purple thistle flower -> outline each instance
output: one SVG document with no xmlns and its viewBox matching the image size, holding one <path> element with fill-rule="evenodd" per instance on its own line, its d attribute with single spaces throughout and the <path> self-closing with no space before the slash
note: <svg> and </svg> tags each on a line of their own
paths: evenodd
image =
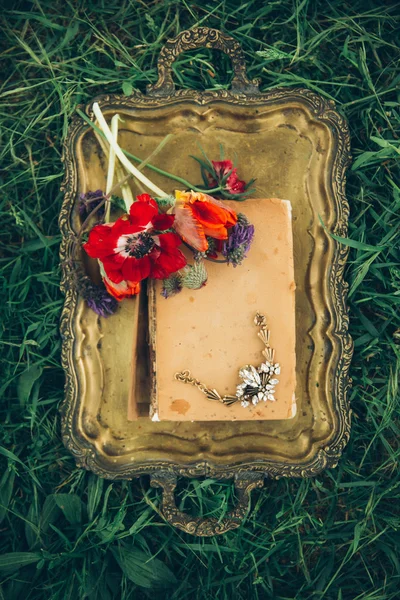
<svg viewBox="0 0 400 600">
<path fill-rule="evenodd" d="M 78 208 L 79 214 L 82 218 L 86 218 L 99 204 L 104 198 L 104 193 L 101 189 L 94 191 L 89 191 L 85 193 L 80 193 Z M 97 212 L 98 217 L 101 218 L 104 214 L 104 206 L 102 206 Z"/>
<path fill-rule="evenodd" d="M 96 298 L 93 297 L 86 300 L 88 307 L 100 316 L 106 318 L 110 316 L 115 313 L 118 305 L 118 301 L 110 295 L 108 293 L 105 289 L 103 290 L 100 289 L 98 295 L 97 293 Z"/>
<path fill-rule="evenodd" d="M 160 295 L 167 299 L 168 298 L 179 293 L 182 289 L 182 276 L 178 273 L 174 273 L 167 278 L 163 280 L 163 287 Z"/>
<path fill-rule="evenodd" d="M 250 224 L 247 218 L 243 213 L 239 213 L 237 224 L 230 229 L 229 230 L 229 237 L 224 243 L 222 253 L 227 259 L 228 264 L 233 264 L 234 267 L 239 266 L 247 255 L 254 237 L 254 232 L 255 230 L 254 225 Z"/>
<path fill-rule="evenodd" d="M 118 305 L 118 301 L 108 293 L 104 285 L 95 285 L 88 276 L 84 275 L 79 278 L 77 286 L 78 291 L 87 303 L 88 307 L 94 311 L 98 315 L 104 318 L 107 318 L 116 312 Z"/>
</svg>

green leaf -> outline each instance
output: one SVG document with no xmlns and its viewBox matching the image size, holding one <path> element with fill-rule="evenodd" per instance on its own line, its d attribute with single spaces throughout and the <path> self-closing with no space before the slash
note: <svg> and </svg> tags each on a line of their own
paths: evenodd
<svg viewBox="0 0 400 600">
<path fill-rule="evenodd" d="M 192 158 L 200 164 L 202 168 L 206 171 L 211 175 L 214 175 L 214 169 L 211 162 L 209 160 L 208 163 L 197 157 L 193 155 L 190 155 L 191 159 Z"/>
<path fill-rule="evenodd" d="M 125 202 L 122 198 L 115 195 L 114 194 L 111 198 L 111 202 L 113 206 L 113 207 L 121 209 L 124 212 L 126 212 L 126 207 Z"/>
<path fill-rule="evenodd" d="M 102 511 L 102 516 L 104 516 L 107 514 L 108 504 L 108 500 L 111 493 L 113 489 L 113 485 L 114 484 L 110 483 L 107 488 L 105 492 L 104 497 Z"/>
<path fill-rule="evenodd" d="M 21 257 L 19 256 L 16 260 L 9 278 L 9 284 L 10 286 L 15 284 L 19 281 L 21 274 Z"/>
<path fill-rule="evenodd" d="M 23 462 L 12 452 L 1 446 L 0 447 L 0 454 L 13 461 L 17 462 L 22 465 L 25 466 Z"/>
<path fill-rule="evenodd" d="M 124 95 L 128 96 L 132 95 L 133 91 L 133 87 L 131 83 L 128 81 L 124 81 L 122 84 L 122 90 Z"/>
<path fill-rule="evenodd" d="M 0 555 L 0 571 L 9 573 L 17 571 L 19 568 L 38 562 L 42 557 L 40 553 L 34 552 L 13 552 Z"/>
<path fill-rule="evenodd" d="M 351 247 L 355 249 L 362 250 L 370 252 L 379 252 L 385 248 L 381 246 L 374 246 L 355 240 L 345 237 L 341 237 L 334 234 L 330 232 L 330 236 L 336 241 L 344 245 Z"/>
<path fill-rule="evenodd" d="M 76 36 L 79 32 L 79 24 L 78 20 L 76 20 L 71 23 L 68 27 L 61 47 L 62 47 L 70 43 Z"/>
<path fill-rule="evenodd" d="M 23 406 L 28 402 L 32 389 L 35 383 L 40 377 L 43 371 L 43 367 L 39 365 L 32 365 L 20 375 L 17 385 L 17 393 L 20 404 Z"/>
<path fill-rule="evenodd" d="M 370 252 L 379 252 L 384 250 L 384 246 L 375 246 L 345 237 L 341 237 L 329 232 L 322 219 L 320 215 L 318 215 L 319 220 L 322 226 L 329 236 L 340 243 L 355 249 L 362 250 Z"/>
<path fill-rule="evenodd" d="M 114 64 L 116 67 L 129 68 L 129 66 L 125 63 L 121 61 L 116 59 L 115 61 L 114 59 Z"/>
<path fill-rule="evenodd" d="M 269 60 L 287 59 L 291 59 L 291 55 L 276 48 L 268 48 L 268 49 L 260 51 L 256 51 L 255 53 L 256 55 Z"/>
<path fill-rule="evenodd" d="M 115 515 L 108 520 L 103 516 L 100 518 L 98 523 L 99 527 L 96 529 L 96 533 L 103 543 L 109 543 L 119 536 L 121 532 L 125 530 L 124 522 L 127 512 L 125 507 L 126 499 L 124 499 L 120 507 Z"/>
<path fill-rule="evenodd" d="M 149 589 L 169 586 L 174 585 L 177 581 L 173 573 L 163 562 L 156 558 L 152 558 L 143 552 L 139 550 L 121 547 L 117 549 L 112 547 L 112 551 L 117 561 L 127 578 L 138 586 Z"/>
<path fill-rule="evenodd" d="M 387 140 L 375 136 L 371 136 L 370 139 L 376 143 L 381 147 L 390 149 L 400 154 L 400 149 L 395 146 L 394 143 L 391 143 Z"/>
<path fill-rule="evenodd" d="M 367 166 L 378 163 L 393 157 L 393 153 L 392 153 L 390 148 L 385 147 L 378 151 L 366 151 L 360 154 L 353 163 L 351 167 L 352 172 L 358 169 L 362 166 Z"/>
<path fill-rule="evenodd" d="M 79 497 L 75 494 L 55 494 L 54 499 L 57 505 L 63 512 L 66 519 L 72 524 L 77 524 L 81 522 L 82 516 L 82 503 Z"/>
<path fill-rule="evenodd" d="M 61 235 L 56 235 L 48 238 L 47 237 L 48 241 L 45 246 L 41 239 L 35 240 L 31 240 L 25 243 L 21 247 L 21 251 L 27 253 L 36 251 L 41 249 L 47 246 L 47 248 L 60 243 L 61 239 Z"/>
<path fill-rule="evenodd" d="M 28 509 L 27 519 L 25 523 L 25 535 L 27 542 L 29 548 L 32 549 L 36 545 L 39 540 L 40 535 L 39 528 L 39 518 L 37 502 L 36 497 Z"/>
<path fill-rule="evenodd" d="M 91 522 L 101 499 L 104 482 L 105 480 L 91 473 L 89 477 L 88 490 L 88 500 L 87 505 L 88 517 Z"/>
<path fill-rule="evenodd" d="M 348 297 L 351 298 L 355 291 L 359 286 L 365 278 L 370 269 L 370 268 L 373 263 L 378 257 L 381 252 L 377 252 L 370 255 L 368 259 L 366 260 L 357 268 L 356 273 L 349 290 Z"/>
<path fill-rule="evenodd" d="M 4 473 L 0 481 L 0 524 L 4 519 L 6 514 L 12 494 L 15 476 L 15 471 L 12 469 L 7 469 Z"/>
<path fill-rule="evenodd" d="M 55 523 L 60 515 L 60 509 L 55 501 L 53 493 L 46 498 L 43 506 L 41 515 L 40 520 L 40 530 L 46 533 L 51 525 L 49 524 Z"/>
</svg>

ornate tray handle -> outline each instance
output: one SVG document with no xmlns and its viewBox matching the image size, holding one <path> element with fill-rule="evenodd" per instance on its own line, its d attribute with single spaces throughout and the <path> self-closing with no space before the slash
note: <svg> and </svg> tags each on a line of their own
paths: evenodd
<svg viewBox="0 0 400 600">
<path fill-rule="evenodd" d="M 179 35 L 172 39 L 168 40 L 161 50 L 158 60 L 158 81 L 154 84 L 147 86 L 147 95 L 160 97 L 172 95 L 176 89 L 172 77 L 171 65 L 181 52 L 202 47 L 214 48 L 222 51 L 231 58 L 234 74 L 231 85 L 231 91 L 244 94 L 254 94 L 259 92 L 258 84 L 259 80 L 250 81 L 246 75 L 246 65 L 244 56 L 240 43 L 233 38 L 215 29 L 204 27 L 200 27 L 181 32 Z"/>
<path fill-rule="evenodd" d="M 241 472 L 235 475 L 235 489 L 238 500 L 236 508 L 229 513 L 226 517 L 220 520 L 213 518 L 194 517 L 181 512 L 177 507 L 175 501 L 174 493 L 177 483 L 176 475 L 170 472 L 163 471 L 152 475 L 150 482 L 152 487 L 159 487 L 163 488 L 162 511 L 163 517 L 173 526 L 178 528 L 187 533 L 197 536 L 207 537 L 221 534 L 239 527 L 249 508 L 251 491 L 256 488 L 262 488 L 264 484 L 264 474 L 249 471 Z"/>
</svg>

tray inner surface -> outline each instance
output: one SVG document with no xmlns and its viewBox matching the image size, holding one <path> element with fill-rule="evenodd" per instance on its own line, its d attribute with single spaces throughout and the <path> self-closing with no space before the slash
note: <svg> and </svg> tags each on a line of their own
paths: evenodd
<svg viewBox="0 0 400 600">
<path fill-rule="evenodd" d="M 332 334 L 333 316 L 328 285 L 328 275 L 334 252 L 334 243 L 321 226 L 318 214 L 329 230 L 334 224 L 336 216 L 333 210 L 330 167 L 335 149 L 332 132 L 327 125 L 315 119 L 305 106 L 295 101 L 284 105 L 237 107 L 225 102 L 217 102 L 201 106 L 187 99 L 159 108 L 119 109 L 124 121 L 120 126 L 120 143 L 123 148 L 145 159 L 168 133 L 175 135 L 154 161 L 155 165 L 195 183 L 201 181 L 197 164 L 189 155 L 200 155 L 197 144 L 201 145 L 209 157 L 218 159 L 220 142 L 224 145 L 225 157 L 237 158 L 240 178 L 247 180 L 255 176 L 257 191 L 252 196 L 260 198 L 276 197 L 290 200 L 293 208 L 294 263 L 296 286 L 296 306 L 297 416 L 287 421 L 199 422 L 153 422 L 146 416 L 135 422 L 127 422 L 127 401 L 129 393 L 135 300 L 122 302 L 117 315 L 101 321 L 79 298 L 74 317 L 74 361 L 76 368 L 79 403 L 75 416 L 77 429 L 82 437 L 93 445 L 101 459 L 117 468 L 137 462 L 165 460 L 185 464 L 203 460 L 222 465 L 266 458 L 287 463 L 306 460 L 318 446 L 325 445 L 335 430 L 336 413 L 332 403 L 332 374 L 337 365 L 336 341 Z M 78 139 L 76 149 L 79 192 L 105 187 L 106 163 L 93 133 L 88 131 Z M 147 414 L 149 398 L 146 370 L 148 366 L 143 361 L 139 368 L 142 380 L 142 413 Z M 167 192 L 171 192 L 179 185 L 148 170 L 148 175 Z M 78 229 L 76 208 L 73 213 L 73 228 Z M 135 194 L 144 191 L 132 185 Z"/>
</svg>

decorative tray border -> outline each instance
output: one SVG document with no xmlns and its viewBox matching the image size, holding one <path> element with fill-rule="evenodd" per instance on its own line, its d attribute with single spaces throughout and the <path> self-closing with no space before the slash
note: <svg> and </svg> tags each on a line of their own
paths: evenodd
<svg viewBox="0 0 400 600">
<path fill-rule="evenodd" d="M 77 239 L 71 225 L 71 214 L 78 192 L 78 173 L 74 158 L 77 139 L 88 128 L 83 120 L 76 114 L 72 119 L 64 147 L 63 157 L 65 176 L 61 188 L 65 195 L 60 213 L 59 224 L 62 235 L 60 254 L 62 269 L 62 281 L 61 288 L 65 295 L 60 327 L 63 340 L 62 364 L 66 374 L 65 399 L 61 408 L 63 441 L 74 456 L 78 464 L 107 479 L 129 479 L 144 474 L 166 472 L 170 474 L 172 485 L 177 476 L 199 477 L 209 476 L 221 479 L 229 479 L 245 473 L 254 472 L 273 477 L 306 477 L 315 476 L 324 469 L 336 465 L 349 438 L 351 417 L 348 396 L 351 381 L 348 375 L 353 349 L 353 343 L 348 331 L 348 312 L 346 304 L 348 284 L 342 279 L 349 248 L 336 242 L 333 262 L 329 274 L 335 324 L 332 334 L 337 342 L 339 350 L 332 391 L 338 427 L 330 444 L 320 449 L 310 460 L 296 464 L 285 464 L 272 460 L 257 460 L 226 466 L 216 465 L 204 460 L 185 465 L 170 461 L 136 463 L 112 472 L 102 461 L 95 450 L 77 431 L 76 422 L 77 408 L 79 404 L 77 378 L 73 362 L 73 349 L 74 343 L 73 322 L 77 301 L 77 293 L 73 283 L 73 260 L 77 252 Z M 233 39 L 214 30 L 199 28 L 182 34 L 167 43 L 168 52 L 160 55 L 159 68 L 160 79 L 148 95 L 136 92 L 130 97 L 118 95 L 104 95 L 96 98 L 103 110 L 163 107 L 185 100 L 204 105 L 212 102 L 225 101 L 235 105 L 259 105 L 277 104 L 295 101 L 305 105 L 315 118 L 330 127 L 336 145 L 330 181 L 337 219 L 333 234 L 346 237 L 349 207 L 345 194 L 345 172 L 350 160 L 350 138 L 346 121 L 335 109 L 334 103 L 307 89 L 273 89 L 265 93 L 259 93 L 255 82 L 249 82 L 241 69 L 237 67 L 241 60 L 236 47 L 229 49 L 226 42 Z M 190 90 L 173 91 L 168 70 L 172 60 L 183 50 L 201 46 L 218 47 L 218 43 L 236 64 L 233 91 L 222 90 L 201 92 Z M 90 103 L 85 107 L 81 107 L 89 117 L 93 117 Z"/>
</svg>

